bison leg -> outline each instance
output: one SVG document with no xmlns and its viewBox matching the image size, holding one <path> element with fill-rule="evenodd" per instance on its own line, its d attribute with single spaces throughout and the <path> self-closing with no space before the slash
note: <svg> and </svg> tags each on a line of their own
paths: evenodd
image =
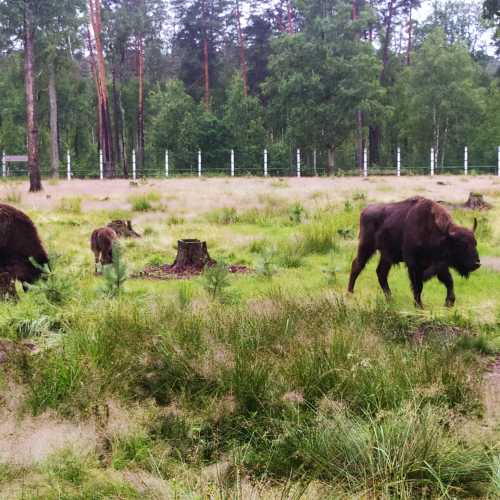
<svg viewBox="0 0 500 500">
<path fill-rule="evenodd" d="M 448 268 L 440 270 L 437 274 L 439 281 L 445 285 L 447 290 L 447 294 L 445 304 L 446 307 L 453 307 L 455 303 L 454 284 L 452 276 Z"/>
<path fill-rule="evenodd" d="M 409 275 L 413 292 L 415 304 L 418 308 L 423 308 L 421 297 L 422 292 L 423 288 L 423 276 L 422 272 L 417 269 L 418 268 L 412 266 L 408 268 L 409 270 Z"/>
<path fill-rule="evenodd" d="M 353 294 L 356 280 L 366 265 L 369 260 L 375 252 L 375 246 L 372 244 L 361 243 L 359 247 L 357 256 L 354 260 L 352 264 L 351 272 L 349 281 L 348 292 Z"/>
<path fill-rule="evenodd" d="M 393 263 L 389 260 L 381 257 L 380 261 L 376 270 L 379 282 L 379 283 L 387 298 L 390 298 L 391 292 L 388 282 L 387 278 Z"/>
</svg>

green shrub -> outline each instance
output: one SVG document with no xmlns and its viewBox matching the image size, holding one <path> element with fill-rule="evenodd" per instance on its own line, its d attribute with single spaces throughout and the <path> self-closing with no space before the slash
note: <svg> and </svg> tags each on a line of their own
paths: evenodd
<svg viewBox="0 0 500 500">
<path fill-rule="evenodd" d="M 104 283 L 101 288 L 101 292 L 111 297 L 116 297 L 123 291 L 126 280 L 127 282 L 128 274 L 126 265 L 123 261 L 123 252 L 120 243 L 114 242 L 112 250 L 112 264 L 103 266 L 103 271 Z"/>
</svg>

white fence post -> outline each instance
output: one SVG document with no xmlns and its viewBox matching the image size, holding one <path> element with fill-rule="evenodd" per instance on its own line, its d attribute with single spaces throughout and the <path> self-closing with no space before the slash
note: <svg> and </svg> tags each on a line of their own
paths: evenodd
<svg viewBox="0 0 500 500">
<path fill-rule="evenodd" d="M 6 177 L 7 173 L 7 168 L 6 155 L 5 151 L 3 151 L 2 156 L 2 173 L 3 177 Z"/>
<path fill-rule="evenodd" d="M 400 177 L 401 175 L 401 151 L 399 146 L 397 149 L 397 177 Z"/>
<path fill-rule="evenodd" d="M 68 181 L 71 180 L 72 175 L 71 170 L 71 154 L 69 149 L 67 152 L 67 179 Z"/>
<path fill-rule="evenodd" d="M 500 146 L 498 146 L 497 151 L 497 174 L 500 178 Z"/>
<path fill-rule="evenodd" d="M 136 153 L 135 148 L 132 153 L 132 168 L 133 180 L 135 183 L 136 179 Z"/>
<path fill-rule="evenodd" d="M 100 180 L 103 180 L 104 176 L 103 167 L 103 152 L 101 148 L 100 153 L 99 161 L 100 175 Z"/>
<path fill-rule="evenodd" d="M 202 175 L 202 153 L 200 149 L 198 152 L 198 176 L 201 177 Z"/>
<path fill-rule="evenodd" d="M 464 175 L 467 176 L 468 174 L 468 148 L 469 147 L 465 146 L 464 151 Z"/>
<path fill-rule="evenodd" d="M 264 176 L 267 177 L 268 175 L 268 152 L 266 148 L 264 151 Z"/>
<path fill-rule="evenodd" d="M 297 149 L 297 177 L 300 178 L 301 176 L 301 153 L 300 149 Z"/>
<path fill-rule="evenodd" d="M 234 177 L 235 173 L 235 156 L 234 149 L 232 149 L 231 152 L 231 177 Z"/>
<path fill-rule="evenodd" d="M 434 176 L 434 163 L 435 159 L 434 154 L 434 148 L 431 148 L 430 168 L 430 175 L 433 176 Z"/>
<path fill-rule="evenodd" d="M 363 155 L 363 173 L 364 177 L 368 177 L 368 159 L 367 148 L 364 148 Z"/>
<path fill-rule="evenodd" d="M 169 177 L 169 153 L 167 149 L 165 152 L 165 176 L 168 177 Z"/>
</svg>

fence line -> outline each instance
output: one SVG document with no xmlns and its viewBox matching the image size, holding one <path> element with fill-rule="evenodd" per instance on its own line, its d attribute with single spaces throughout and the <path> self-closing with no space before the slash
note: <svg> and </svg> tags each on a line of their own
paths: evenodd
<svg viewBox="0 0 500 500">
<path fill-rule="evenodd" d="M 258 151 L 254 151 L 250 154 L 232 149 L 222 152 L 228 155 L 225 165 L 220 162 L 214 163 L 214 152 L 198 150 L 190 159 L 188 155 L 176 155 L 165 149 L 164 160 L 164 171 L 156 166 L 150 167 L 138 165 L 136 151 L 132 149 L 132 178 L 134 182 L 139 177 L 168 177 L 184 175 L 201 177 L 205 175 L 228 175 L 232 177 L 239 175 L 254 175 L 267 177 L 272 175 L 300 177 L 325 174 L 340 175 L 359 175 L 366 177 L 373 175 L 418 175 L 461 174 L 466 176 L 484 171 L 500 177 L 500 145 L 496 149 L 496 164 L 473 164 L 468 146 L 463 147 L 463 160 L 458 159 L 462 154 L 454 156 L 446 165 L 442 159 L 438 166 L 438 154 L 434 147 L 430 148 L 429 164 L 425 165 L 426 161 L 403 164 L 404 152 L 399 145 L 392 154 L 392 164 L 385 167 L 376 165 L 370 166 L 367 147 L 362 149 L 361 169 L 355 166 L 355 150 L 348 150 L 348 155 L 332 167 L 328 167 L 331 159 L 324 150 L 297 148 L 292 156 L 278 155 L 266 148 L 260 152 L 260 162 L 249 162 L 248 158 L 258 156 Z M 69 180 L 80 177 L 94 177 L 104 180 L 104 161 L 102 149 L 98 152 L 97 170 L 78 168 L 78 159 L 72 158 L 72 152 L 68 150 L 66 156 L 66 165 L 61 161 L 62 174 Z M 26 155 L 7 155 L 4 150 L 1 155 L 2 176 L 27 176 L 27 168 L 24 164 L 27 160 Z M 42 174 L 47 175 L 51 172 L 45 167 Z M 215 154 L 221 155 L 220 150 Z M 346 161 L 350 156 L 351 162 Z"/>
</svg>

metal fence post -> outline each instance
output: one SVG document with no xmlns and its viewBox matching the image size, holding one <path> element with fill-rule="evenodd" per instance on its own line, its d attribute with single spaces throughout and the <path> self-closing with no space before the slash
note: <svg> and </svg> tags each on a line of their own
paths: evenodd
<svg viewBox="0 0 500 500">
<path fill-rule="evenodd" d="M 301 176 L 301 153 L 300 149 L 297 149 L 297 177 L 300 178 Z"/>
<path fill-rule="evenodd" d="M 104 179 L 103 164 L 103 152 L 101 148 L 100 153 L 99 160 L 100 176 L 100 180 L 102 180 Z"/>
<path fill-rule="evenodd" d="M 431 169 L 430 174 L 432 176 L 434 176 L 434 159 L 435 161 L 434 152 L 434 148 L 431 148 L 430 168 Z"/>
<path fill-rule="evenodd" d="M 268 175 L 268 152 L 266 148 L 264 151 L 264 177 L 267 177 Z"/>
<path fill-rule="evenodd" d="M 231 152 L 231 177 L 234 177 L 235 173 L 235 156 L 234 149 L 232 149 Z"/>
<path fill-rule="evenodd" d="M 464 151 L 464 175 L 467 176 L 468 174 L 468 148 L 469 147 L 465 146 Z"/>
<path fill-rule="evenodd" d="M 202 153 L 200 149 L 198 152 L 198 176 L 201 177 L 202 175 Z"/>
<path fill-rule="evenodd" d="M 397 177 L 400 177 L 401 175 L 401 151 L 399 146 L 397 149 Z"/>
<path fill-rule="evenodd" d="M 364 177 L 368 177 L 368 159 L 367 148 L 364 148 L 363 155 L 363 173 Z"/>
<path fill-rule="evenodd" d="M 72 175 L 71 170 L 71 154 L 69 149 L 67 152 L 67 179 L 68 181 L 71 180 Z"/>
<path fill-rule="evenodd" d="M 169 153 L 167 149 L 165 152 L 165 176 L 168 177 L 169 177 Z"/>
<path fill-rule="evenodd" d="M 2 156 L 2 173 L 3 177 L 6 177 L 7 173 L 7 168 L 6 155 L 5 151 L 3 151 Z"/>
<path fill-rule="evenodd" d="M 132 168 L 133 180 L 135 183 L 136 179 L 136 165 L 137 167 L 136 160 L 136 153 L 135 149 L 133 149 L 132 156 Z"/>
</svg>

